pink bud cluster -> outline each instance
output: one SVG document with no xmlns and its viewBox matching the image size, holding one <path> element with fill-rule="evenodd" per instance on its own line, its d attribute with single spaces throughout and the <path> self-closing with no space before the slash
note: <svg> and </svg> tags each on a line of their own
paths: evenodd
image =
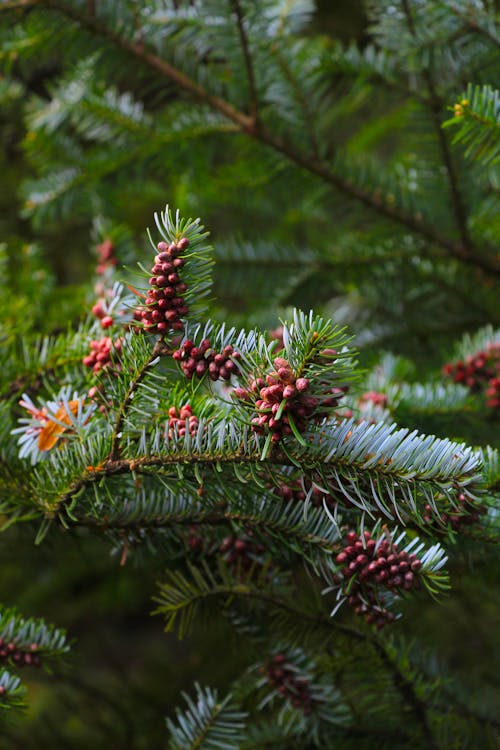
<svg viewBox="0 0 500 750">
<path fill-rule="evenodd" d="M 114 254 L 115 248 L 113 243 L 108 237 L 96 247 L 98 257 L 97 274 L 101 275 L 105 273 L 107 269 L 116 266 L 118 262 Z"/>
<path fill-rule="evenodd" d="M 304 490 L 300 481 L 297 480 L 288 484 L 283 481 L 275 490 L 276 494 L 287 502 L 306 502 L 307 494 Z M 309 502 L 315 507 L 323 507 L 324 502 L 329 508 L 333 509 L 335 503 L 332 495 L 321 490 L 313 484 L 309 498 Z"/>
<path fill-rule="evenodd" d="M 234 568 L 237 568 L 247 573 L 264 552 L 264 547 L 256 543 L 248 536 L 244 535 L 242 536 L 231 535 L 224 538 L 218 550 L 222 553 L 227 564 Z"/>
<path fill-rule="evenodd" d="M 488 408 L 495 409 L 500 409 L 500 376 L 491 379 L 488 384 L 488 388 L 486 389 L 485 394 L 487 398 L 486 405 Z"/>
<path fill-rule="evenodd" d="M 219 379 L 229 380 L 232 375 L 239 375 L 240 371 L 234 360 L 239 360 L 241 357 L 240 353 L 235 351 L 231 345 L 226 345 L 221 353 L 217 353 L 211 346 L 210 340 L 206 337 L 197 348 L 192 341 L 186 340 L 182 346 L 172 354 L 173 358 L 178 361 L 185 376 L 190 380 L 194 376 L 200 379 L 207 373 L 212 382 Z"/>
<path fill-rule="evenodd" d="M 347 533 L 344 549 L 336 557 L 336 563 L 341 567 L 334 580 L 337 584 L 345 582 L 345 591 L 349 593 L 348 602 L 357 614 L 363 616 L 368 623 L 373 623 L 379 628 L 394 620 L 394 615 L 379 603 L 376 591 L 378 587 L 392 591 L 416 589 L 420 587 L 420 571 L 422 563 L 415 554 L 400 550 L 387 538 L 378 543 L 366 530 L 363 539 L 354 531 Z"/>
<path fill-rule="evenodd" d="M 0 638 L 0 663 L 10 662 L 20 667 L 25 666 L 32 666 L 39 667 L 41 662 L 38 653 L 38 644 L 34 643 L 26 646 L 18 647 L 14 641 L 7 641 L 3 638 Z"/>
<path fill-rule="evenodd" d="M 314 708 L 314 699 L 311 694 L 310 689 L 310 684 L 308 678 L 297 676 L 296 668 L 288 662 L 284 654 L 275 654 L 264 668 L 263 666 L 260 671 L 266 675 L 269 685 L 276 689 L 284 699 L 288 699 L 295 708 L 302 710 L 305 715 L 310 715 Z"/>
<path fill-rule="evenodd" d="M 424 521 L 428 524 L 435 524 L 436 520 L 445 525 L 450 525 L 453 531 L 457 531 L 463 527 L 473 525 L 479 521 L 480 517 L 486 510 L 485 506 L 478 504 L 469 496 L 462 492 L 457 495 L 458 507 L 450 508 L 448 512 L 441 512 L 437 520 L 430 505 L 425 506 L 426 515 L 424 515 Z"/>
<path fill-rule="evenodd" d="M 321 418 L 326 415 L 325 407 L 337 406 L 346 389 L 326 386 L 327 395 L 322 398 L 308 394 L 312 382 L 306 377 L 296 377 L 288 361 L 278 356 L 273 363 L 276 369 L 267 374 L 265 378 L 259 377 L 251 380 L 249 389 L 235 388 L 233 393 L 235 397 L 251 402 L 257 396 L 255 403 L 256 416 L 251 420 L 252 428 L 255 432 L 262 434 L 271 433 L 272 442 L 279 442 L 283 437 L 292 433 L 290 422 L 291 418 L 298 432 L 304 432 L 310 419 Z"/>
<path fill-rule="evenodd" d="M 187 404 L 178 408 L 174 407 L 170 407 L 168 411 L 169 419 L 167 432 L 169 439 L 173 438 L 176 432 L 181 438 L 185 435 L 187 430 L 193 437 L 198 432 L 199 418 L 193 414 L 192 407 L 188 404 Z"/>
<path fill-rule="evenodd" d="M 113 325 L 114 321 L 113 317 L 107 313 L 102 303 L 103 302 L 98 301 L 92 308 L 92 312 L 101 322 L 101 327 L 105 329 L 109 328 Z"/>
<path fill-rule="evenodd" d="M 178 276 L 186 260 L 180 255 L 189 247 L 189 241 L 185 236 L 174 243 L 168 244 L 164 242 L 158 243 L 158 253 L 155 257 L 155 262 L 152 268 L 152 275 L 149 280 L 150 287 L 140 314 L 145 330 L 150 333 L 164 334 L 171 330 L 182 330 L 184 326 L 181 319 L 189 312 L 184 296 L 188 285 Z"/>
<path fill-rule="evenodd" d="M 366 404 L 370 403 L 376 406 L 383 408 L 387 407 L 388 401 L 386 394 L 373 391 L 368 391 L 361 395 L 359 399 L 360 404 Z"/>
<path fill-rule="evenodd" d="M 500 408 L 500 343 L 491 343 L 484 350 L 469 356 L 464 360 L 445 364 L 442 371 L 444 375 L 452 378 L 455 382 L 460 383 L 469 388 L 471 392 L 480 392 L 484 390 L 487 398 L 486 403 L 487 407 L 495 410 Z"/>
<path fill-rule="evenodd" d="M 114 364 L 119 367 L 113 360 L 119 358 L 122 350 L 122 340 L 119 338 L 114 341 L 109 337 L 104 337 L 99 340 L 92 340 L 90 343 L 90 353 L 82 359 L 84 365 L 92 369 L 94 373 L 98 372 L 109 367 Z"/>
<path fill-rule="evenodd" d="M 202 537 L 199 533 L 198 527 L 193 525 L 189 527 L 188 532 L 186 538 L 186 543 L 189 550 L 193 553 L 203 553 L 205 545 Z"/>
</svg>

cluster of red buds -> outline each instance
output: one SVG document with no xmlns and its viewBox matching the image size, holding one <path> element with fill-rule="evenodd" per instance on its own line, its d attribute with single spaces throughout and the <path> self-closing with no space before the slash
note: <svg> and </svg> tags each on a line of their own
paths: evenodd
<svg viewBox="0 0 500 750">
<path fill-rule="evenodd" d="M 387 407 L 388 401 L 386 394 L 374 391 L 369 391 L 362 394 L 359 400 L 360 405 L 365 404 L 372 404 L 379 407 L 383 408 Z"/>
<path fill-rule="evenodd" d="M 500 376 L 491 379 L 488 384 L 488 388 L 486 389 L 485 394 L 487 398 L 486 404 L 488 408 L 495 409 L 500 409 Z"/>
<path fill-rule="evenodd" d="M 305 502 L 308 494 L 304 489 L 300 480 L 297 480 L 290 483 L 290 484 L 283 482 L 275 489 L 275 493 L 280 497 L 287 502 Z M 334 506 L 334 499 L 330 493 L 326 493 L 313 484 L 312 489 L 309 495 L 309 501 L 315 508 L 323 507 L 324 502 L 332 510 Z"/>
<path fill-rule="evenodd" d="M 198 417 L 193 414 L 192 407 L 188 404 L 187 404 L 179 408 L 174 407 L 170 407 L 168 411 L 169 419 L 167 432 L 169 439 L 172 439 L 176 432 L 178 436 L 183 437 L 188 430 L 192 436 L 196 435 L 198 429 L 199 421 Z"/>
<path fill-rule="evenodd" d="M 189 527 L 188 532 L 186 536 L 186 543 L 189 550 L 193 553 L 203 553 L 205 546 L 204 541 L 201 535 L 200 535 L 198 527 L 194 525 Z"/>
<path fill-rule="evenodd" d="M 23 647 L 18 647 L 13 641 L 7 642 L 4 638 L 0 638 L 0 663 L 10 662 L 20 667 L 25 666 L 31 666 L 40 667 L 40 657 L 37 652 L 38 650 L 38 644 L 33 643 Z"/>
<path fill-rule="evenodd" d="M 280 653 L 272 657 L 268 664 L 259 670 L 266 675 L 268 683 L 281 694 L 284 699 L 288 699 L 295 708 L 302 710 L 305 715 L 310 715 L 314 708 L 315 702 L 310 690 L 310 684 L 308 679 L 297 675 L 296 669 L 287 660 L 286 656 Z"/>
<path fill-rule="evenodd" d="M 84 365 L 92 369 L 95 374 L 102 370 L 108 368 L 112 365 L 118 366 L 115 360 L 120 356 L 122 348 L 122 340 L 119 338 L 114 341 L 109 337 L 104 337 L 99 340 L 92 340 L 90 343 L 90 353 L 82 359 Z"/>
<path fill-rule="evenodd" d="M 259 377 L 252 380 L 248 389 L 237 387 L 233 392 L 236 397 L 251 402 L 257 396 L 255 402 L 256 416 L 251 420 L 252 428 L 255 432 L 262 434 L 271 433 L 272 442 L 279 442 L 283 436 L 292 434 L 291 419 L 298 432 L 304 432 L 311 417 L 320 418 L 326 416 L 325 407 L 335 407 L 348 388 L 337 388 L 327 387 L 327 396 L 319 398 L 308 394 L 311 384 L 309 379 L 304 377 L 296 377 L 288 361 L 278 356 L 274 361 L 275 370 L 267 374 L 265 378 Z"/>
<path fill-rule="evenodd" d="M 185 236 L 177 242 L 169 244 L 161 242 L 157 245 L 158 253 L 151 271 L 152 275 L 149 280 L 150 289 L 147 294 L 144 305 L 140 311 L 140 318 L 147 332 L 163 334 L 171 330 L 182 330 L 184 326 L 181 319 L 188 311 L 188 307 L 183 296 L 187 289 L 186 283 L 180 279 L 179 274 L 180 270 L 185 263 L 185 259 L 180 255 L 189 247 L 189 240 Z"/>
<path fill-rule="evenodd" d="M 240 370 L 235 362 L 241 358 L 240 353 L 235 351 L 231 345 L 226 345 L 220 354 L 212 348 L 210 340 L 206 337 L 197 348 L 191 340 L 186 340 L 180 348 L 173 353 L 173 358 L 178 361 L 185 376 L 190 380 L 194 376 L 200 379 L 208 372 L 209 377 L 213 382 L 219 379 L 229 380 L 232 375 L 240 375 Z"/>
<path fill-rule="evenodd" d="M 97 301 L 92 308 L 92 312 L 101 322 L 101 327 L 105 329 L 111 327 L 114 321 L 113 317 L 107 313 L 101 301 Z"/>
<path fill-rule="evenodd" d="M 421 585 L 419 572 L 422 566 L 421 560 L 414 554 L 398 550 L 397 546 L 389 539 L 384 539 L 378 543 L 368 531 L 364 531 L 364 540 L 356 532 L 352 531 L 347 534 L 344 548 L 336 557 L 336 563 L 342 567 L 334 579 L 336 583 L 344 582 L 349 604 L 358 615 L 364 616 L 367 622 L 376 625 L 379 629 L 389 622 L 393 621 L 395 616 L 377 601 L 376 589 L 380 587 L 392 591 L 418 589 Z"/>
<path fill-rule="evenodd" d="M 425 507 L 426 515 L 424 515 L 424 521 L 428 524 L 435 524 L 438 519 L 440 524 L 450 525 L 453 531 L 457 531 L 464 526 L 469 526 L 473 525 L 479 521 L 480 517 L 486 510 L 486 506 L 475 503 L 471 497 L 462 492 L 457 495 L 458 506 L 454 508 L 450 508 L 448 512 L 443 512 L 439 514 L 439 519 L 434 515 L 431 506 L 427 504 Z"/>
<path fill-rule="evenodd" d="M 248 572 L 256 562 L 261 562 L 261 558 L 264 552 L 264 547 L 260 544 L 255 543 L 249 536 L 245 535 L 239 536 L 231 535 L 224 538 L 219 548 L 219 552 L 223 553 L 224 559 L 227 564 L 234 569 L 240 570 L 244 572 Z"/>
<path fill-rule="evenodd" d="M 487 398 L 486 405 L 492 409 L 500 409 L 500 343 L 490 343 L 484 350 L 469 356 L 464 360 L 460 360 L 454 363 L 447 363 L 443 368 L 443 374 L 464 385 L 469 388 L 471 392 L 480 392 L 484 390 Z"/>
<path fill-rule="evenodd" d="M 112 241 L 108 238 L 101 243 L 96 247 L 98 257 L 97 274 L 101 275 L 105 273 L 107 269 L 116 266 L 118 262 L 114 253 L 115 251 L 115 247 Z"/>
</svg>

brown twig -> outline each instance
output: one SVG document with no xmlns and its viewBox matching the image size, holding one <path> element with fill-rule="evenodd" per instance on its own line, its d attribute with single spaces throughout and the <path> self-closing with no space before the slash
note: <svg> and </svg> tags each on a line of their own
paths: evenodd
<svg viewBox="0 0 500 750">
<path fill-rule="evenodd" d="M 430 66 L 423 71 L 429 94 L 429 103 L 432 120 L 448 181 L 453 212 L 465 252 L 470 253 L 472 246 L 467 224 L 467 214 L 460 190 L 454 164 L 446 135 L 443 129 L 440 115 L 442 103 L 437 93 Z M 402 0 L 404 10 L 410 32 L 415 39 L 416 29 L 411 10 L 408 0 Z"/>
<path fill-rule="evenodd" d="M 239 0 L 231 0 L 231 4 L 235 13 L 240 40 L 248 81 L 250 97 L 250 112 L 256 126 L 258 119 L 258 98 L 255 74 L 248 38 L 245 28 L 244 17 Z"/>
<path fill-rule="evenodd" d="M 242 112 L 221 97 L 210 94 L 206 89 L 184 73 L 149 50 L 143 45 L 124 38 L 102 23 L 76 10 L 60 0 L 40 0 L 40 4 L 64 15 L 123 50 L 131 54 L 144 64 L 150 67 L 189 93 L 196 99 L 205 103 L 238 126 L 242 132 L 266 145 L 289 159 L 292 163 L 317 176 L 325 182 L 341 191 L 385 217 L 405 226 L 429 241 L 445 249 L 449 255 L 464 263 L 471 265 L 493 275 L 500 276 L 500 263 L 494 259 L 473 254 L 463 243 L 441 233 L 436 227 L 427 225 L 419 215 L 410 213 L 384 200 L 372 192 L 364 190 L 332 170 L 324 163 L 313 156 L 296 150 L 291 144 L 262 126 L 257 127 L 254 118 Z"/>
</svg>

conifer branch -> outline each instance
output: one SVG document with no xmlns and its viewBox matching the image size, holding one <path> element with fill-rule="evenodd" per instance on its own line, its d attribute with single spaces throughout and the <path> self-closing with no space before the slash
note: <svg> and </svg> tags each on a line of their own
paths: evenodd
<svg viewBox="0 0 500 750">
<path fill-rule="evenodd" d="M 136 43 L 121 36 L 101 22 L 92 18 L 59 0 L 40 0 L 40 5 L 61 13 L 81 25 L 89 31 L 103 38 L 132 55 L 145 64 L 154 69 L 164 77 L 172 81 L 182 89 L 188 92 L 197 99 L 206 103 L 239 126 L 242 131 L 251 133 L 254 129 L 254 123 L 253 118 L 236 109 L 229 103 L 220 97 L 211 94 L 202 86 L 177 68 L 148 50 L 143 43 Z"/>
<path fill-rule="evenodd" d="M 361 477 L 365 472 L 372 489 L 370 493 L 376 497 L 377 505 L 389 499 L 381 494 L 389 493 L 395 503 L 394 488 L 386 484 L 384 493 L 380 489 L 377 497 L 376 487 L 379 481 L 392 478 L 397 479 L 404 497 L 413 502 L 411 487 L 417 482 L 438 488 L 442 482 L 450 483 L 452 476 L 457 482 L 473 480 L 478 460 L 471 455 L 461 457 L 455 469 L 451 468 L 453 461 L 448 458 L 449 469 L 428 471 L 428 452 L 432 439 L 426 441 L 428 447 L 418 439 L 418 446 L 422 451 L 420 459 L 421 469 L 417 468 L 415 455 L 410 465 L 406 455 L 406 462 L 397 467 L 394 462 L 395 452 L 403 443 L 405 431 L 388 435 L 379 428 L 378 435 L 369 435 L 360 430 L 358 437 L 348 425 L 340 428 L 330 455 L 314 460 L 314 455 L 304 455 L 302 460 L 313 460 L 318 467 L 324 462 L 338 468 L 340 472 L 335 474 L 337 481 L 341 482 L 342 468 L 348 471 L 355 469 Z M 218 452 L 193 451 L 188 453 L 183 451 L 158 455 L 149 454 L 135 458 L 122 459 L 108 458 L 98 468 L 89 467 L 62 493 L 55 504 L 51 503 L 52 510 L 61 505 L 69 504 L 81 491 L 104 478 L 137 473 L 150 473 L 152 469 L 170 466 L 196 464 L 212 467 L 235 464 L 245 464 L 254 465 L 260 462 L 260 449 L 256 445 L 224 450 L 223 456 Z M 274 450 L 266 459 L 266 463 L 277 466 L 290 465 L 288 454 Z M 384 437 L 394 445 L 392 456 L 387 453 L 380 454 L 376 447 Z M 346 451 L 352 451 L 348 458 L 335 456 L 339 449 L 336 444 L 339 439 L 342 443 L 342 452 L 346 443 L 351 442 Z M 359 495 L 351 481 L 344 493 L 348 499 Z M 364 452 L 367 437 L 373 438 L 374 442 L 366 444 L 374 450 L 360 454 L 359 449 Z M 436 441 L 436 456 L 445 446 L 445 441 Z M 415 451 L 417 443 L 410 434 L 407 444 Z M 317 436 L 320 443 L 326 436 Z M 448 449 L 453 450 L 451 442 Z M 121 433 L 115 429 L 115 435 Z M 460 458 L 456 455 L 454 461 Z"/>
<path fill-rule="evenodd" d="M 384 664 L 392 675 L 395 687 L 401 695 L 406 704 L 411 707 L 415 717 L 422 730 L 422 734 L 426 742 L 426 747 L 432 750 L 437 750 L 437 746 L 430 727 L 426 705 L 417 694 L 414 684 L 411 681 L 402 671 L 380 639 L 373 637 L 370 642 L 372 646 L 378 654 Z"/>
<path fill-rule="evenodd" d="M 352 626 L 337 622 L 323 612 L 310 612 L 298 607 L 283 597 L 265 590 L 249 581 L 242 583 L 238 582 L 232 585 L 225 583 L 218 584 L 214 581 L 210 581 L 210 587 L 200 593 L 200 601 L 207 596 L 252 601 L 265 605 L 267 611 L 271 612 L 280 610 L 295 621 L 298 620 L 313 626 L 315 630 L 319 628 L 345 637 L 352 641 L 366 644 L 373 648 L 392 677 L 394 685 L 404 704 L 410 707 L 430 750 L 438 750 L 430 728 L 426 704 L 418 695 L 414 685 L 409 676 L 403 673 L 388 649 L 380 638 L 372 633 L 358 630 Z M 162 597 L 162 589 L 168 597 L 168 584 L 160 587 L 160 595 L 154 599 L 159 605 L 153 614 L 165 614 L 170 615 L 168 628 L 172 630 L 178 610 L 174 613 L 169 607 L 168 601 Z M 184 632 L 186 625 L 185 620 L 182 627 Z M 191 600 L 187 606 L 191 606 Z"/>
<path fill-rule="evenodd" d="M 465 251 L 470 254 L 473 246 L 469 233 L 466 209 L 460 189 L 456 171 L 448 141 L 447 135 L 443 129 L 440 115 L 441 107 L 441 103 L 436 91 L 432 75 L 429 69 L 426 69 L 425 74 L 430 95 L 433 123 L 442 156 L 443 163 L 447 174 L 451 198 L 456 221 Z"/>
<path fill-rule="evenodd" d="M 326 183 L 346 194 L 383 216 L 407 227 L 430 242 L 443 248 L 450 255 L 461 262 L 477 267 L 490 274 L 500 277 L 500 264 L 495 259 L 472 253 L 462 242 L 457 242 L 434 227 L 426 224 L 421 218 L 387 202 L 374 194 L 359 187 L 332 170 L 312 155 L 302 153 L 281 137 L 273 134 L 266 128 L 255 122 L 254 118 L 245 114 L 220 97 L 209 93 L 205 88 L 174 66 L 147 49 L 144 44 L 125 39 L 102 23 L 58 0 L 40 0 L 40 7 L 44 6 L 62 14 L 80 24 L 90 32 L 99 36 L 132 55 L 192 95 L 198 100 L 204 102 L 240 127 L 242 132 L 266 145 L 288 158 L 291 162 L 322 179 Z"/>
<path fill-rule="evenodd" d="M 489 29 L 477 22 L 466 6 L 457 5 L 453 2 L 446 1 L 444 2 L 438 0 L 438 4 L 455 15 L 460 18 L 466 28 L 472 32 L 480 34 L 490 41 L 494 46 L 500 49 L 500 38 Z"/>
<path fill-rule="evenodd" d="M 407 675 L 403 673 L 385 645 L 379 637 L 368 632 L 360 631 L 350 626 L 338 623 L 322 613 L 311 614 L 295 607 L 284 600 L 273 595 L 269 595 L 265 592 L 253 592 L 253 595 L 272 606 L 286 610 L 287 613 L 306 621 L 314 621 L 316 626 L 334 630 L 352 640 L 369 644 L 379 656 L 387 670 L 392 674 L 394 686 L 402 698 L 404 703 L 410 707 L 418 723 L 421 727 L 423 735 L 431 750 L 438 750 L 430 729 L 427 713 L 427 707 L 417 694 L 415 687 Z"/>
<path fill-rule="evenodd" d="M 202 689 L 196 682 L 196 702 L 184 692 L 183 696 L 188 704 L 188 709 L 182 712 L 177 707 L 176 712 L 177 723 L 168 718 L 167 725 L 170 732 L 169 750 L 200 750 L 204 748 L 216 750 L 239 750 L 244 737 L 243 732 L 245 728 L 247 713 L 240 710 L 239 706 L 233 703 L 231 694 L 227 695 L 223 700 L 219 700 L 217 692 L 209 688 Z"/>
<path fill-rule="evenodd" d="M 459 186 L 456 172 L 446 134 L 443 129 L 440 114 L 442 106 L 441 100 L 437 93 L 430 66 L 426 66 L 423 73 L 429 93 L 429 104 L 433 123 L 448 181 L 451 200 L 456 222 L 462 242 L 465 253 L 471 254 L 472 244 L 468 229 L 466 210 Z M 408 0 L 402 0 L 404 10 L 410 32 L 416 39 L 416 29 L 411 9 Z"/>
<path fill-rule="evenodd" d="M 236 17 L 237 24 L 247 75 L 250 97 L 250 112 L 256 126 L 257 126 L 259 106 L 254 66 L 250 50 L 248 37 L 245 28 L 245 22 L 243 12 L 239 0 L 231 0 L 231 4 Z"/>
<path fill-rule="evenodd" d="M 120 443 L 123 431 L 123 425 L 128 410 L 132 402 L 134 395 L 152 363 L 159 357 L 171 352 L 160 337 L 156 343 L 150 356 L 139 370 L 134 379 L 132 379 L 126 394 L 119 408 L 115 425 L 113 432 L 109 460 L 109 462 L 117 462 L 120 456 Z"/>
<path fill-rule="evenodd" d="M 277 59 L 281 70 L 289 84 L 292 88 L 296 99 L 302 111 L 304 119 L 307 125 L 307 130 L 313 155 L 316 160 L 320 160 L 320 153 L 314 120 L 314 115 L 311 111 L 307 98 L 303 92 L 300 85 L 293 75 L 288 66 L 287 62 L 280 53 L 280 49 L 278 45 L 273 45 L 272 51 Z"/>
<path fill-rule="evenodd" d="M 194 507 L 192 513 L 172 514 L 163 518 L 159 517 L 117 520 L 88 516 L 80 517 L 71 523 L 72 526 L 100 528 L 107 530 L 127 529 L 136 526 L 142 528 L 153 528 L 157 529 L 178 526 L 218 526 L 236 523 L 246 527 L 259 528 L 272 532 L 286 531 L 287 539 L 295 539 L 305 546 L 309 545 L 316 546 L 327 551 L 340 550 L 341 546 L 332 544 L 329 540 L 296 527 L 291 528 L 285 524 L 280 524 L 275 520 L 248 513 L 230 510 L 218 512 L 213 510 L 202 510 Z"/>
</svg>

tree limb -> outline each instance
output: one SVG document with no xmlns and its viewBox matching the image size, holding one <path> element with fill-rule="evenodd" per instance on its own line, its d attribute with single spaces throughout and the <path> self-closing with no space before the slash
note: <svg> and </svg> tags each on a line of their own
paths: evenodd
<svg viewBox="0 0 500 750">
<path fill-rule="evenodd" d="M 500 277 L 500 263 L 494 259 L 472 254 L 463 243 L 443 234 L 433 226 L 426 225 L 420 216 L 408 212 L 385 201 L 373 193 L 361 188 L 332 170 L 323 162 L 310 155 L 299 152 L 289 143 L 255 122 L 254 118 L 242 112 L 220 97 L 209 93 L 206 89 L 184 73 L 146 48 L 143 43 L 137 43 L 122 37 L 104 24 L 76 10 L 60 0 L 40 0 L 39 7 L 45 7 L 59 12 L 81 25 L 88 30 L 129 53 L 189 93 L 196 99 L 205 103 L 236 124 L 242 132 L 287 157 L 292 163 L 317 176 L 325 182 L 389 219 L 405 226 L 428 241 L 445 249 L 449 255 L 462 262 L 478 268 L 487 273 Z"/>
</svg>

